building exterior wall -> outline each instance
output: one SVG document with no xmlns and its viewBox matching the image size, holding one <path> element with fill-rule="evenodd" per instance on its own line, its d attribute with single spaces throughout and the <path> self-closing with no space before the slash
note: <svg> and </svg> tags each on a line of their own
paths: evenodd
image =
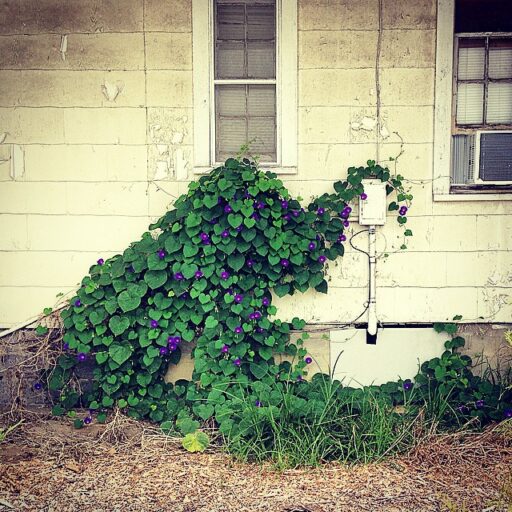
<svg viewBox="0 0 512 512">
<path fill-rule="evenodd" d="M 57 294 L 71 292 L 95 260 L 121 252 L 172 204 L 173 199 L 183 193 L 193 176 L 192 0 L 126 0 L 122 2 L 91 0 L 70 3 L 63 0 L 5 0 L 0 7 L 0 139 L 5 138 L 0 145 L 0 327 L 10 327 L 54 304 Z M 429 322 L 450 319 L 458 313 L 470 322 L 510 322 L 512 307 L 509 299 L 512 276 L 512 201 L 433 202 L 432 164 L 436 25 L 436 0 L 383 0 L 379 22 L 379 0 L 298 0 L 298 174 L 282 176 L 288 189 L 306 200 L 331 189 L 332 183 L 346 175 L 346 167 L 363 165 L 369 159 L 387 160 L 404 150 L 395 167 L 407 180 L 414 199 L 407 226 L 415 232 L 405 251 L 401 251 L 402 233 L 391 216 L 378 237 L 377 309 L 381 322 Z M 330 294 L 309 293 L 279 299 L 281 317 L 300 316 L 310 323 L 344 323 L 353 320 L 364 310 L 368 281 L 366 256 L 347 246 L 347 256 L 329 265 Z M 371 127 L 377 117 L 377 86 L 381 91 L 380 114 L 386 129 L 378 135 Z M 353 242 L 365 250 L 367 241 L 362 235 Z M 381 82 L 376 83 L 376 60 Z"/>
</svg>

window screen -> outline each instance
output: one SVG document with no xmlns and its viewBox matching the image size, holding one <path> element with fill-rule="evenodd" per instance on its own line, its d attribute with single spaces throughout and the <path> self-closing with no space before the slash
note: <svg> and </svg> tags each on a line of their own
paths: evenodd
<svg viewBox="0 0 512 512">
<path fill-rule="evenodd" d="M 214 73 L 215 117 L 215 160 L 220 162 L 240 151 L 241 146 L 249 144 L 252 153 L 259 156 L 262 162 L 277 162 L 276 125 L 276 37 L 275 0 L 238 1 L 215 0 L 215 50 Z"/>
</svg>

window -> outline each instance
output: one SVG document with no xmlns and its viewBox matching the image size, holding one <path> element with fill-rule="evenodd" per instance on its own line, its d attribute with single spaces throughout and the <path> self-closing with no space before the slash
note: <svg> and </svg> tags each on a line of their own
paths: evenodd
<svg viewBox="0 0 512 512">
<path fill-rule="evenodd" d="M 193 0 L 193 38 L 194 136 L 194 167 L 196 172 L 202 172 L 236 154 L 242 146 L 249 144 L 251 152 L 258 155 L 263 167 L 286 173 L 296 172 L 297 134 L 297 53 L 296 0 Z"/>
<path fill-rule="evenodd" d="M 434 194 L 465 193 L 499 193 L 512 192 L 512 18 L 509 14 L 509 0 L 438 0 L 438 32 L 436 73 L 436 100 L 434 154 L 435 176 Z"/>
</svg>

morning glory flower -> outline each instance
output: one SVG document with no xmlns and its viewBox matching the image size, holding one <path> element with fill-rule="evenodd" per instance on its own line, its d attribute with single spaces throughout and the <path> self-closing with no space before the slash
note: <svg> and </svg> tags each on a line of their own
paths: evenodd
<svg viewBox="0 0 512 512">
<path fill-rule="evenodd" d="M 349 215 L 352 211 L 352 208 L 350 206 L 346 206 L 344 209 L 344 211 L 346 211 Z"/>
<path fill-rule="evenodd" d="M 289 204 L 288 201 L 284 200 L 282 201 L 281 202 L 281 206 L 283 209 L 287 209 Z"/>
<path fill-rule="evenodd" d="M 246 262 L 246 263 L 248 267 L 252 267 L 254 265 L 254 261 L 252 259 L 248 259 Z"/>
<path fill-rule="evenodd" d="M 262 304 L 265 306 L 268 306 L 270 303 L 270 301 L 268 297 L 264 297 L 262 300 Z"/>
<path fill-rule="evenodd" d="M 179 281 L 184 279 L 184 277 L 182 273 L 180 272 L 176 272 L 174 275 L 174 279 Z"/>
<path fill-rule="evenodd" d="M 323 207 L 319 207 L 317 210 L 317 214 L 319 215 L 323 215 L 325 213 L 325 209 Z"/>
<path fill-rule="evenodd" d="M 42 389 L 43 386 L 42 385 L 40 382 L 36 382 L 33 386 L 34 390 L 38 391 Z"/>
<path fill-rule="evenodd" d="M 348 220 L 344 220 L 343 223 L 344 227 L 349 227 L 350 224 Z"/>
<path fill-rule="evenodd" d="M 346 236 L 344 234 L 340 234 L 338 238 L 339 243 L 340 242 L 342 242 L 346 241 Z"/>
<path fill-rule="evenodd" d="M 195 272 L 195 275 L 194 273 L 196 279 L 198 279 L 202 278 L 204 274 L 203 273 L 201 270 L 199 270 Z"/>
<path fill-rule="evenodd" d="M 265 329 L 261 327 L 257 327 L 256 331 L 259 333 L 263 333 Z"/>
<path fill-rule="evenodd" d="M 412 389 L 413 385 L 412 381 L 408 379 L 403 382 L 403 388 L 406 392 L 407 391 L 411 389 Z"/>
<path fill-rule="evenodd" d="M 282 220 L 289 221 L 290 219 L 290 215 L 287 214 L 282 217 L 284 219 Z"/>
<path fill-rule="evenodd" d="M 177 345 L 174 343 L 173 343 L 168 346 L 169 351 L 172 352 L 176 350 L 177 349 Z"/>
<path fill-rule="evenodd" d="M 261 201 L 258 201 L 256 205 L 257 209 L 263 209 L 265 207 L 265 203 Z"/>
<path fill-rule="evenodd" d="M 293 217 L 298 217 L 300 213 L 300 212 L 295 210 L 293 211 L 292 212 Z"/>
<path fill-rule="evenodd" d="M 102 265 L 104 264 L 104 260 L 105 259 L 101 258 L 97 260 L 97 264 L 101 266 Z"/>
<path fill-rule="evenodd" d="M 158 321 L 154 320 L 151 320 L 150 324 L 151 328 L 157 328 L 159 324 L 158 325 Z"/>
<path fill-rule="evenodd" d="M 229 346 L 227 345 L 225 343 L 221 349 L 221 352 L 224 353 L 224 354 L 229 352 Z"/>
<path fill-rule="evenodd" d="M 84 423 L 84 424 L 88 425 L 92 423 L 92 417 L 90 416 L 86 416 L 83 421 Z"/>
<path fill-rule="evenodd" d="M 236 230 L 237 232 L 241 232 L 243 230 L 243 226 L 241 225 L 237 227 Z"/>
<path fill-rule="evenodd" d="M 281 259 L 280 262 L 281 266 L 285 268 L 289 266 L 289 260 L 287 259 Z"/>
<path fill-rule="evenodd" d="M 256 310 L 253 314 L 253 318 L 256 319 L 260 319 L 262 316 L 261 312 L 257 311 Z"/>
<path fill-rule="evenodd" d="M 80 299 L 76 299 L 78 300 L 75 300 L 74 304 L 76 307 L 80 307 L 82 304 Z"/>
<path fill-rule="evenodd" d="M 209 239 L 209 235 L 207 233 L 203 232 L 200 235 L 201 240 L 204 241 L 208 240 Z"/>
<path fill-rule="evenodd" d="M 230 276 L 230 274 L 226 271 L 222 271 L 220 275 L 220 276 L 223 280 L 227 280 Z"/>
<path fill-rule="evenodd" d="M 478 409 L 480 409 L 484 407 L 485 403 L 485 401 L 481 399 L 475 402 L 475 407 Z"/>
<path fill-rule="evenodd" d="M 505 418 L 512 418 L 512 409 L 505 409 L 503 413 Z"/>
<path fill-rule="evenodd" d="M 242 302 L 244 297 L 240 294 L 236 294 L 234 298 L 234 302 L 236 303 L 240 303 Z"/>
<path fill-rule="evenodd" d="M 302 375 L 298 375 L 296 380 L 299 382 L 303 381 L 303 377 Z"/>
<path fill-rule="evenodd" d="M 315 242 L 310 242 L 308 246 L 308 248 L 311 252 L 312 251 L 316 248 L 316 246 Z"/>
<path fill-rule="evenodd" d="M 462 414 L 467 414 L 469 412 L 469 408 L 465 405 L 463 404 L 457 407 L 457 411 L 461 413 Z"/>
<path fill-rule="evenodd" d="M 322 263 L 321 264 L 325 263 L 326 259 L 327 259 L 325 255 L 320 255 L 318 258 L 318 262 Z"/>
<path fill-rule="evenodd" d="M 231 206 L 228 203 L 224 208 L 224 212 L 227 213 L 231 213 L 233 211 Z"/>
<path fill-rule="evenodd" d="M 157 254 L 160 259 L 164 259 L 166 255 L 165 251 L 163 250 L 159 250 Z"/>
<path fill-rule="evenodd" d="M 399 211 L 399 214 L 402 216 L 406 214 L 408 210 L 408 209 L 406 206 L 402 206 Z"/>
<path fill-rule="evenodd" d="M 255 406 L 258 407 L 262 407 L 263 405 L 261 401 L 260 400 L 256 400 L 255 402 Z"/>
<path fill-rule="evenodd" d="M 252 218 L 257 221 L 261 218 L 260 217 L 255 211 L 251 216 L 251 218 Z"/>
<path fill-rule="evenodd" d="M 228 230 L 224 230 L 221 234 L 222 239 L 223 238 L 225 238 L 229 237 L 229 232 Z"/>
<path fill-rule="evenodd" d="M 161 347 L 159 350 L 160 355 L 166 355 L 168 352 L 168 348 L 166 347 Z"/>
<path fill-rule="evenodd" d="M 367 194 L 363 192 L 360 196 L 360 197 L 362 200 L 366 200 L 368 196 L 367 195 Z"/>
<path fill-rule="evenodd" d="M 80 363 L 81 362 L 85 361 L 87 357 L 85 353 L 81 352 L 77 355 L 77 359 Z"/>
<path fill-rule="evenodd" d="M 236 326 L 238 327 L 235 327 L 234 331 L 236 334 L 240 334 L 244 331 L 243 330 L 241 326 Z"/>
<path fill-rule="evenodd" d="M 65 351 L 69 350 L 69 342 L 68 344 L 67 342 L 63 344 L 63 350 Z"/>
<path fill-rule="evenodd" d="M 312 359 L 310 356 L 307 356 L 304 360 L 306 364 L 311 364 L 313 360 Z"/>
<path fill-rule="evenodd" d="M 241 365 L 241 360 L 240 358 L 236 358 L 233 362 L 233 365 L 237 366 L 235 367 L 240 367 Z"/>
</svg>

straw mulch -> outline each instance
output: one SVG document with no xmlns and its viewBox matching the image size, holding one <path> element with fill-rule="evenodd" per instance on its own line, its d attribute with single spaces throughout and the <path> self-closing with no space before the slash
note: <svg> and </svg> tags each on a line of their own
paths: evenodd
<svg viewBox="0 0 512 512">
<path fill-rule="evenodd" d="M 103 426 L 94 424 L 76 432 L 68 421 L 30 416 L 0 447 L 0 510 L 55 511 L 132 511 L 213 512 L 270 511 L 274 512 L 431 511 L 512 511 L 512 423 L 477 434 L 469 433 L 433 437 L 420 445 L 408 455 L 376 464 L 349 467 L 331 463 L 321 467 L 277 472 L 272 467 L 238 463 L 216 447 L 203 454 L 189 454 L 182 449 L 179 440 L 163 436 L 156 428 L 116 415 L 112 422 Z"/>
</svg>

